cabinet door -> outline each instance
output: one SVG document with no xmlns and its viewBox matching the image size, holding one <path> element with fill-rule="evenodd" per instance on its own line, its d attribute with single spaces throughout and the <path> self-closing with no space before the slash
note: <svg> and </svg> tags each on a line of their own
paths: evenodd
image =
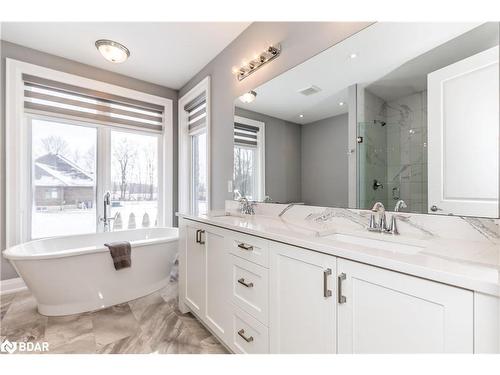
<svg viewBox="0 0 500 375">
<path fill-rule="evenodd" d="M 336 263 L 335 257 L 322 254 L 282 244 L 271 243 L 270 250 L 270 353 L 336 353 L 336 304 L 334 286 Z"/>
<path fill-rule="evenodd" d="M 345 277 L 340 286 L 340 291 L 346 301 L 338 304 L 338 353 L 439 353 L 450 352 L 473 353 L 473 293 L 466 290 L 343 259 L 337 259 L 337 270 L 339 279 Z"/>
<path fill-rule="evenodd" d="M 200 317 L 203 317 L 205 310 L 205 291 L 206 287 L 205 276 L 205 246 L 203 243 L 203 229 L 199 226 L 189 224 L 185 226 L 186 236 L 185 253 L 183 259 L 185 263 L 180 265 L 184 268 L 185 278 L 183 282 L 185 301 L 189 308 Z"/>
<path fill-rule="evenodd" d="M 229 308 L 230 302 L 231 270 L 229 262 L 229 252 L 225 243 L 224 232 L 216 228 L 206 227 L 202 237 L 206 247 L 206 308 L 204 318 L 206 323 L 220 338 L 224 339 L 229 329 L 231 321 L 230 309 Z"/>
</svg>

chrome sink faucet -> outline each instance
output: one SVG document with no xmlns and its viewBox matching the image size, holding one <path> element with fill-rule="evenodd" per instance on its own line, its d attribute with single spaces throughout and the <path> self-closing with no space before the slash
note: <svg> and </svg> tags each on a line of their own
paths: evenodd
<svg viewBox="0 0 500 375">
<path fill-rule="evenodd" d="M 388 230 L 387 225 L 385 210 L 384 204 L 380 202 L 376 202 L 373 207 L 371 211 L 372 211 L 370 218 L 369 225 L 367 229 L 370 231 L 382 232 Z M 375 216 L 376 213 L 378 213 L 378 224 L 375 217 Z"/>
<path fill-rule="evenodd" d="M 253 215 L 255 214 L 254 207 L 257 204 L 254 202 L 250 202 L 247 198 L 243 197 L 239 199 L 240 207 L 240 212 L 243 214 Z"/>
<path fill-rule="evenodd" d="M 389 228 L 388 227 L 388 232 L 395 235 L 399 235 L 399 232 L 397 226 L 397 217 L 396 213 L 400 211 L 401 208 L 406 208 L 408 207 L 404 200 L 398 200 L 395 206 L 394 213 L 391 218 L 391 222 Z"/>
</svg>

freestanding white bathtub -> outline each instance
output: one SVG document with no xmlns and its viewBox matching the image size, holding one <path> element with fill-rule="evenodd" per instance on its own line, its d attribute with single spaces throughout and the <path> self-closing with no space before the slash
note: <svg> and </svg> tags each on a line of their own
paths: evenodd
<svg viewBox="0 0 500 375">
<path fill-rule="evenodd" d="M 150 228 L 104 233 L 69 236 L 37 240 L 21 244 L 7 249 L 3 252 L 4 257 L 10 260 L 38 302 L 38 310 L 42 315 L 53 316 L 67 315 L 100 309 L 141 297 L 165 286 L 168 281 L 170 272 L 178 250 L 178 228 Z M 132 267 L 116 271 L 110 253 L 103 243 L 126 240 L 131 242 L 132 250 Z"/>
</svg>

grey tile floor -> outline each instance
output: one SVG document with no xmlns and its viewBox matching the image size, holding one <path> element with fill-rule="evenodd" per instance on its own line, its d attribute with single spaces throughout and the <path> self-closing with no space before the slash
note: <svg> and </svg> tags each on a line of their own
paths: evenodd
<svg viewBox="0 0 500 375">
<path fill-rule="evenodd" d="M 177 306 L 177 283 L 171 283 L 159 291 L 135 300 L 98 311 L 61 317 L 48 317 L 40 315 L 37 311 L 35 298 L 27 291 L 6 295 L 0 297 L 0 340 L 41 342 L 46 340 L 49 344 L 49 353 L 86 353 L 156 353 L 160 354 L 167 353 L 185 354 L 192 353 L 227 353 L 226 349 L 190 314 L 181 314 Z"/>
</svg>

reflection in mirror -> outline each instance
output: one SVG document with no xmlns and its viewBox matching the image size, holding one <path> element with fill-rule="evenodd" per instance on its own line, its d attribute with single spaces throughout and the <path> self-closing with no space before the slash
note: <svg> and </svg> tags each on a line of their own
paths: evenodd
<svg viewBox="0 0 500 375">
<path fill-rule="evenodd" d="M 369 209 L 377 202 L 382 202 L 388 210 L 393 210 L 397 201 L 404 200 L 409 212 L 498 217 L 499 168 L 498 67 L 499 23 L 377 23 L 235 100 L 234 151 L 234 198 L 245 197 L 254 200 L 268 199 L 279 203 L 297 202 L 313 205 Z"/>
</svg>

